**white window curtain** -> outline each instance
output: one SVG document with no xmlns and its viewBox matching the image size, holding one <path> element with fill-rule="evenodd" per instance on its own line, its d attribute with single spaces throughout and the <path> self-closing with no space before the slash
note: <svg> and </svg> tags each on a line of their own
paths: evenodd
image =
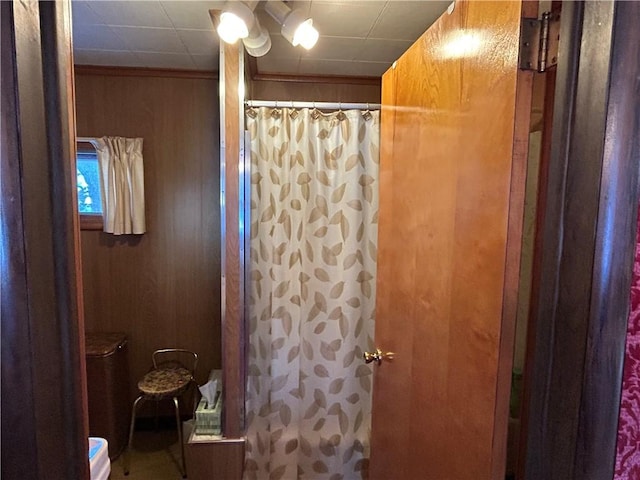
<svg viewBox="0 0 640 480">
<path fill-rule="evenodd" d="M 103 231 L 114 235 L 131 234 L 142 234 L 146 231 L 145 220 L 144 179 L 144 172 L 142 150 L 143 138 L 103 137 L 96 140 L 94 145 L 96 149 L 100 170 L 104 226 Z"/>
<path fill-rule="evenodd" d="M 378 200 L 379 112 L 348 111 L 322 115 L 311 110 L 274 109 L 262 108 L 247 111 L 247 127 L 251 136 L 251 215 L 248 383 L 245 480 L 339 480 L 362 479 L 368 456 L 371 407 L 371 367 L 362 361 L 363 351 L 373 348 Z"/>
</svg>

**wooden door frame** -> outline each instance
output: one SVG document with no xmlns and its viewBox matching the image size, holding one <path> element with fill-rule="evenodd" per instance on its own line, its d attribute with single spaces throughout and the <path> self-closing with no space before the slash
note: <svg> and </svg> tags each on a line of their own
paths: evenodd
<svg viewBox="0 0 640 480">
<path fill-rule="evenodd" d="M 2 83 L 1 218 L 0 231 L 2 264 L 2 478 L 40 479 L 89 479 L 88 436 L 79 237 L 74 165 L 70 160 L 75 158 L 75 116 L 71 32 L 71 6 L 69 1 L 51 2 L 0 2 L 2 29 Z"/>
<path fill-rule="evenodd" d="M 640 32 L 633 29 L 640 16 L 637 2 L 590 2 L 586 4 L 567 2 L 563 6 L 563 32 L 562 49 L 555 106 L 556 117 L 543 234 L 542 279 L 537 305 L 536 338 L 532 359 L 531 398 L 525 419 L 528 423 L 526 478 L 612 478 L 623 362 L 635 218 L 638 194 L 639 124 L 638 113 L 638 53 L 632 48 L 640 43 Z M 69 2 L 2 2 L 3 46 L 7 24 L 16 40 L 11 49 L 2 48 L 3 73 L 8 61 L 16 82 L 13 89 L 3 88 L 3 122 L 14 122 L 15 143 L 3 138 L 2 163 L 3 210 L 2 255 L 16 264 L 2 265 L 2 389 L 3 477 L 11 466 L 20 467 L 21 478 L 37 478 L 38 472 L 48 472 L 49 478 L 88 478 L 86 401 L 84 383 L 83 327 L 79 245 L 73 185 L 69 182 L 69 163 L 74 147 L 73 89 L 71 60 L 70 7 Z M 41 167 L 61 175 L 24 175 L 26 165 Z M 35 196 L 45 202 L 38 210 L 20 202 Z M 3 194 L 14 188 L 16 203 L 8 204 Z M 5 110 L 5 100 L 12 96 L 18 111 Z M 37 76 L 14 65 L 21 64 L 36 69 Z M 8 373 L 12 364 L 21 375 Z M 20 429 L 8 430 L 18 420 Z M 17 222 L 6 228 L 10 217 Z M 15 401 L 7 401 L 9 391 Z M 16 378 L 18 383 L 4 384 Z"/>
<path fill-rule="evenodd" d="M 640 43 L 640 5 L 636 2 L 563 2 L 561 34 L 550 157 L 543 217 L 540 224 L 539 283 L 532 299 L 532 323 L 534 327 L 525 395 L 526 401 L 523 419 L 526 438 L 524 474 L 525 479 L 612 479 L 614 472 L 619 410 L 639 191 L 640 136 L 640 55 L 635 47 Z"/>
</svg>

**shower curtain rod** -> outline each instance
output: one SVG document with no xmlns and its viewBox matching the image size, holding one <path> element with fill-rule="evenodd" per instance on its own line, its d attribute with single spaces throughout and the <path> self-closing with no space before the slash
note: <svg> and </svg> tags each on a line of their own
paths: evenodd
<svg viewBox="0 0 640 480">
<path fill-rule="evenodd" d="M 310 108 L 325 109 L 329 110 L 334 109 L 341 109 L 348 110 L 352 109 L 367 110 L 378 110 L 381 108 L 380 104 L 372 103 L 357 103 L 335 102 L 313 102 L 291 101 L 275 101 L 253 100 L 245 100 L 245 105 L 249 107 L 265 107 L 276 108 L 280 107 L 285 108 Z"/>
</svg>

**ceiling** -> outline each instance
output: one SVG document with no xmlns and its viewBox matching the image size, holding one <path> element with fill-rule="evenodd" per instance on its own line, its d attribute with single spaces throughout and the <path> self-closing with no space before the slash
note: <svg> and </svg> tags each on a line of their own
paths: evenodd
<svg viewBox="0 0 640 480">
<path fill-rule="evenodd" d="M 256 61 L 259 73 L 278 73 L 312 75 L 380 76 L 446 9 L 450 1 L 423 0 L 419 1 L 385 0 L 358 1 L 354 0 L 330 1 L 324 0 L 286 2 L 291 8 L 299 8 L 310 15 L 320 33 L 320 39 L 311 51 L 292 47 L 279 33 L 280 27 L 264 10 L 261 1 L 255 11 L 262 25 L 270 31 L 272 42 L 271 52 Z M 100 1 L 72 0 L 74 54 L 75 64 L 198 70 L 218 70 L 218 57 L 219 43 L 208 13 L 208 9 L 220 9 L 225 3 L 221 1 L 122 1 Z"/>
</svg>

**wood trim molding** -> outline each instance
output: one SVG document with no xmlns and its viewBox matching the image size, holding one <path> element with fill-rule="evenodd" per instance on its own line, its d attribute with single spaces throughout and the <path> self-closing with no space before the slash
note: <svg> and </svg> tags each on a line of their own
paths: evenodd
<svg viewBox="0 0 640 480">
<path fill-rule="evenodd" d="M 104 226 L 104 221 L 102 215 L 80 214 L 79 216 L 80 230 L 102 230 Z"/>
<path fill-rule="evenodd" d="M 534 73 L 530 71 L 518 71 L 516 99 L 514 141 L 513 148 L 507 238 L 503 294 L 503 303 L 498 368 L 497 394 L 491 468 L 491 478 L 505 478 L 505 460 L 507 456 L 509 405 L 513 366 L 513 347 L 515 343 L 516 326 L 522 250 L 523 223 L 529 144 L 529 135 L 531 124 Z M 538 2 L 523 2 L 521 18 L 535 18 L 537 14 Z"/>
<path fill-rule="evenodd" d="M 136 67 L 121 67 L 90 65 L 74 65 L 75 73 L 79 75 L 122 76 L 153 77 L 206 79 L 219 80 L 219 73 L 214 71 L 205 71 L 170 69 L 160 69 Z M 267 81 L 303 83 L 344 84 L 381 86 L 381 77 L 357 76 L 308 75 L 298 75 L 279 73 L 261 73 L 257 71 L 257 60 L 253 57 L 249 57 L 248 62 L 251 79 L 255 81 Z"/>
<path fill-rule="evenodd" d="M 257 72 L 252 75 L 252 80 L 257 81 L 272 81 L 279 82 L 308 83 L 339 84 L 366 85 L 381 86 L 381 77 L 355 76 L 310 75 L 297 75 L 277 73 L 261 73 Z"/>
<path fill-rule="evenodd" d="M 542 242 L 541 279 L 535 312 L 536 336 L 531 368 L 531 392 L 528 405 L 525 479 L 555 478 L 605 480 L 613 479 L 619 407 L 635 235 L 635 225 L 639 192 L 640 116 L 640 59 L 634 45 L 640 44 L 640 31 L 634 27 L 640 20 L 640 5 L 636 2 L 564 2 L 563 6 L 560 47 L 554 108 L 554 118 Z"/>
<path fill-rule="evenodd" d="M 75 74 L 84 75 L 115 76 L 154 77 L 181 78 L 200 79 L 210 79 L 217 80 L 219 77 L 218 72 L 212 71 L 187 70 L 175 69 L 163 69 L 135 67 L 120 67 L 89 65 L 74 65 Z"/>
<path fill-rule="evenodd" d="M 630 289 L 635 248 L 638 200 L 640 195 L 640 56 L 636 47 L 640 43 L 640 4 L 636 2 L 614 3 L 612 51 L 610 57 L 610 72 L 608 80 L 608 99 L 605 115 L 605 131 L 602 158 L 602 173 L 599 180 L 600 191 L 595 244 L 595 257 L 590 304 L 591 311 L 587 338 L 585 371 L 577 437 L 575 474 L 578 478 L 609 479 L 614 473 L 620 402 L 630 303 Z M 593 59 L 601 55 L 601 45 L 594 38 L 588 46 Z M 590 13 L 594 7 L 587 2 L 586 14 L 595 17 L 599 12 Z M 587 102 L 591 97 L 591 92 L 585 92 L 578 101 Z"/>
</svg>

